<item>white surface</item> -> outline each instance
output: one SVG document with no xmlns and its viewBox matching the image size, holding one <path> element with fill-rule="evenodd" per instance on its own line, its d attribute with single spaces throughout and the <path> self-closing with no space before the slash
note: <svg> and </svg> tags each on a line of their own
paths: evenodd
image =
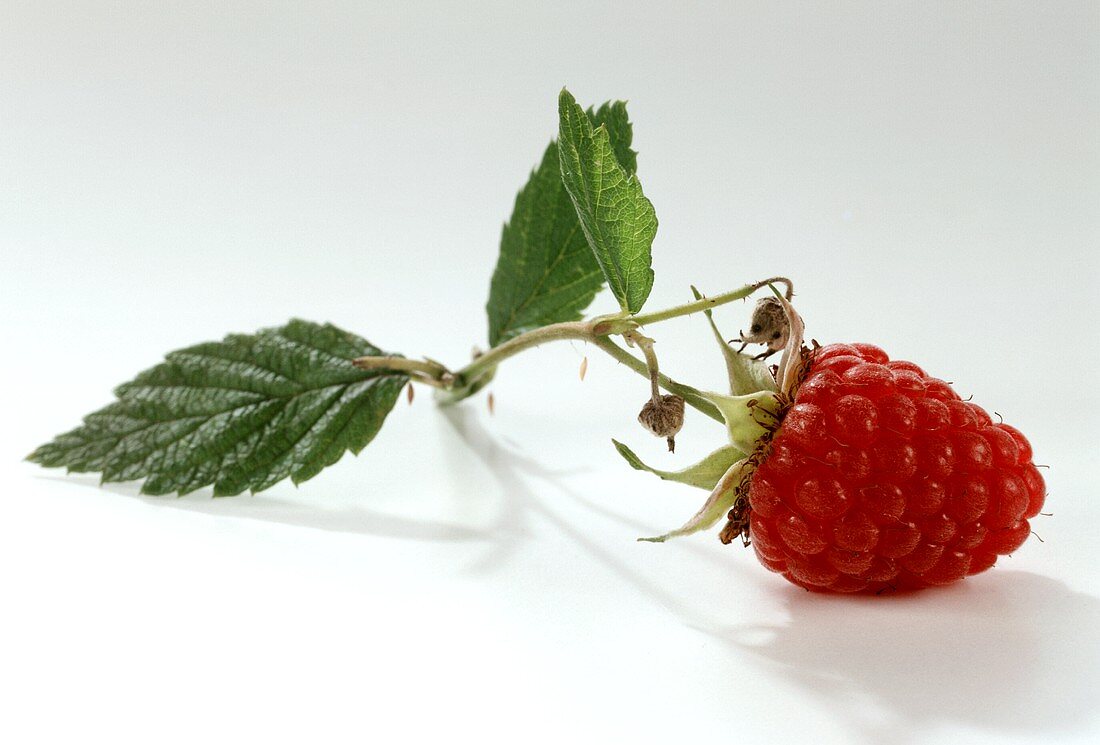
<svg viewBox="0 0 1100 745">
<path fill-rule="evenodd" d="M 1100 13 L 1094 3 L 726 4 L 492 4 L 461 12 L 434 4 L 129 4 L 6 3 L 0 28 L 0 296 L 4 425 L 0 435 L 0 742 L 558 742 L 1096 742 L 1100 665 L 1100 577 L 1096 570 L 1096 344 L 1100 176 Z M 107 401 L 111 388 L 175 347 L 301 317 L 336 322 L 386 347 L 460 363 L 485 336 L 483 309 L 502 219 L 556 126 L 555 97 L 564 83 L 584 102 L 630 98 L 643 183 L 660 216 L 653 309 L 687 300 L 689 282 L 713 293 L 779 272 L 793 275 L 813 338 L 873 341 L 947 378 L 1029 434 L 1048 477 L 1051 517 L 1035 523 L 1040 536 L 989 573 L 946 590 L 882 600 L 808 596 L 709 535 L 657 547 L 633 539 L 680 524 L 702 495 L 628 470 L 609 447 L 613 435 L 660 463 L 685 463 L 719 443 L 720 432 L 700 417 L 689 421 L 674 459 L 632 421 L 646 384 L 593 350 L 585 384 L 575 374 L 585 349 L 562 344 L 507 363 L 494 386 L 498 414 L 488 417 L 483 398 L 444 416 L 423 391 L 412 408 L 399 404 L 376 443 L 297 490 L 285 484 L 252 499 L 156 498 L 16 462 L 20 456 Z M 701 318 L 653 327 L 665 367 L 694 384 L 719 387 L 723 369 Z M 744 305 L 720 314 L 730 333 L 744 322 Z"/>
</svg>

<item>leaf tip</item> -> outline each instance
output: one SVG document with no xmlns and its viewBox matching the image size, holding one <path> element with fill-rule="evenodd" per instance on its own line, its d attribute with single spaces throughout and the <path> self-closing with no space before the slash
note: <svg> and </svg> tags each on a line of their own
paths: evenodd
<svg viewBox="0 0 1100 745">
<path fill-rule="evenodd" d="M 628 446 L 616 440 L 611 439 L 618 453 L 628 464 L 633 470 L 651 472 L 663 479 L 667 476 L 653 469 L 645 464 Z"/>
<path fill-rule="evenodd" d="M 575 99 L 565 86 L 563 86 L 559 95 L 558 102 L 559 116 L 564 118 L 571 108 L 577 105 Z"/>
</svg>

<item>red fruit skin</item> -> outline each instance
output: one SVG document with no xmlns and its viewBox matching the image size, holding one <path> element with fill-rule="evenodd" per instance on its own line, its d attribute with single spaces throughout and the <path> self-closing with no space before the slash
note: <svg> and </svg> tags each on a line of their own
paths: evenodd
<svg viewBox="0 0 1100 745">
<path fill-rule="evenodd" d="M 1045 498 L 1045 483 L 1032 461 L 1032 448 L 1020 430 L 992 420 L 982 408 L 961 400 L 946 382 L 930 376 L 911 362 L 891 361 L 883 350 L 870 344 L 842 344 L 817 349 L 792 404 L 749 483 L 750 536 L 760 563 L 798 586 L 814 591 L 850 593 L 910 590 L 949 584 L 992 567 L 998 556 L 1014 552 L 1031 535 L 1028 520 L 1040 512 Z"/>
</svg>

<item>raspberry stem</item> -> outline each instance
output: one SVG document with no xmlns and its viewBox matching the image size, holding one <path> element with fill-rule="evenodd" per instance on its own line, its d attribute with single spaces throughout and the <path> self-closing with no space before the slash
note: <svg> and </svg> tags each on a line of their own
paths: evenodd
<svg viewBox="0 0 1100 745">
<path fill-rule="evenodd" d="M 408 373 L 420 382 L 443 388 L 445 379 L 450 373 L 446 367 L 439 363 L 433 361 L 408 359 L 400 357 L 363 357 L 352 361 L 355 366 L 365 370 L 380 369 L 399 371 Z"/>
<path fill-rule="evenodd" d="M 780 283 L 785 284 L 787 288 L 786 295 L 789 300 L 793 295 L 793 283 L 786 277 L 773 277 L 723 294 L 707 297 L 685 304 L 661 311 L 633 316 L 631 320 L 640 326 L 656 323 L 674 318 L 708 310 L 733 301 L 743 299 L 764 286 L 774 283 Z"/>
<path fill-rule="evenodd" d="M 659 377 L 659 366 L 657 357 L 653 348 L 654 340 L 647 337 L 635 330 L 624 332 L 623 337 L 627 342 L 640 348 L 645 359 L 651 384 L 651 400 L 656 404 L 660 402 Z"/>
<path fill-rule="evenodd" d="M 440 401 L 445 404 L 457 402 L 472 395 L 489 383 L 501 362 L 523 351 L 552 341 L 577 340 L 591 343 L 628 367 L 651 380 L 655 398 L 659 386 L 684 398 L 687 404 L 719 422 L 725 421 L 718 409 L 695 388 L 678 383 L 663 374 L 651 374 L 656 368 L 651 346 L 641 345 L 646 361 L 640 360 L 610 339 L 611 335 L 622 335 L 628 342 L 635 341 L 641 334 L 634 335 L 638 327 L 704 311 L 747 297 L 760 288 L 776 283 L 785 284 L 788 299 L 793 295 L 793 284 L 786 277 L 773 277 L 729 292 L 652 313 L 631 316 L 621 313 L 597 317 L 590 320 L 552 324 L 519 335 L 478 356 L 466 366 L 454 371 L 432 360 L 413 360 L 401 357 L 367 357 L 356 359 L 353 364 L 363 369 L 384 369 L 405 372 L 414 381 L 435 387 Z"/>
<path fill-rule="evenodd" d="M 661 387 L 684 398 L 686 403 L 702 413 L 720 423 L 725 421 L 717 407 L 708 401 L 697 388 L 676 382 L 663 373 L 658 373 L 657 379 Z M 607 337 L 599 337 L 589 342 L 639 374 L 648 377 L 649 373 L 648 368 L 645 363 L 634 356 Z"/>
</svg>

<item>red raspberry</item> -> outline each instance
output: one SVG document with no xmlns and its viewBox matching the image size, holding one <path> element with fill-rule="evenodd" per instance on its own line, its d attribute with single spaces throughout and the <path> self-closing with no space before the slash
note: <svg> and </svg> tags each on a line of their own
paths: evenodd
<svg viewBox="0 0 1100 745">
<path fill-rule="evenodd" d="M 879 592 L 885 589 L 907 590 L 947 584 L 992 567 L 998 555 L 1013 553 L 1030 535 L 1029 521 L 1042 509 L 1046 485 L 1033 463 L 1030 444 L 1016 428 L 994 422 L 982 408 L 961 400 L 948 383 L 930 376 L 911 362 L 891 361 L 883 350 L 868 344 L 840 344 L 814 351 L 807 373 L 749 486 L 749 536 L 760 563 L 798 585 L 814 591 Z"/>
</svg>

